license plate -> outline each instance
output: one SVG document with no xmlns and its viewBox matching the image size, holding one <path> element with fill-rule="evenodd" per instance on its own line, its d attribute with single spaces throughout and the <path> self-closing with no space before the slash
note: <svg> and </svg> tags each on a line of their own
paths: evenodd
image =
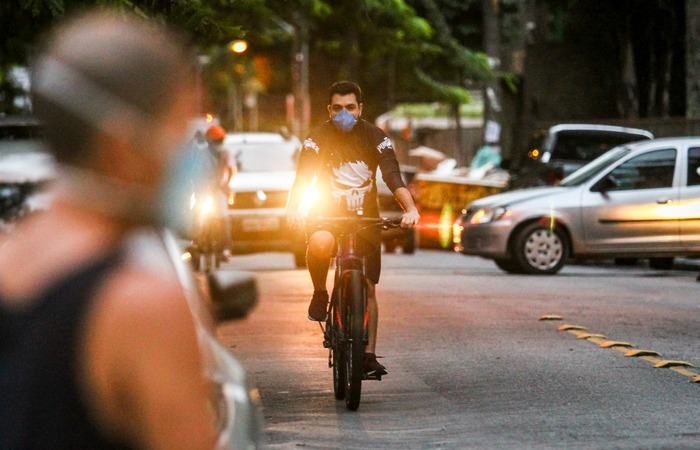
<svg viewBox="0 0 700 450">
<path fill-rule="evenodd" d="M 276 231 L 280 229 L 280 223 L 279 218 L 275 217 L 267 217 L 263 218 L 247 218 L 242 220 L 242 230 L 246 232 Z"/>
</svg>

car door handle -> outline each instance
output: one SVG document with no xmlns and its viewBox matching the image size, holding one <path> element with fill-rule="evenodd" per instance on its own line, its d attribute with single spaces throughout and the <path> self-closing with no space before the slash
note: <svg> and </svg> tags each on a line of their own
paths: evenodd
<svg viewBox="0 0 700 450">
<path fill-rule="evenodd" d="M 657 204 L 671 204 L 672 202 L 673 201 L 669 198 L 660 198 L 656 200 Z"/>
</svg>

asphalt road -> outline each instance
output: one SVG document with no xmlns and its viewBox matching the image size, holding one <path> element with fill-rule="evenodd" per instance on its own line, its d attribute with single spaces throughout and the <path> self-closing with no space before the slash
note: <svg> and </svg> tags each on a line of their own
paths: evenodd
<svg viewBox="0 0 700 450">
<path fill-rule="evenodd" d="M 365 449 L 700 449 L 700 383 L 692 381 L 700 372 L 700 283 L 695 280 L 700 263 L 681 264 L 673 271 L 655 271 L 645 266 L 617 267 L 609 264 L 569 265 L 558 275 L 546 277 L 506 275 L 489 261 L 441 251 L 420 250 L 414 255 L 386 255 L 379 290 L 380 326 L 378 352 L 390 373 L 380 382 L 364 382 L 360 409 L 353 413 L 332 395 L 332 377 L 318 324 L 305 318 L 311 289 L 307 271 L 294 269 L 291 254 L 263 254 L 234 257 L 229 267 L 256 272 L 260 294 L 259 306 L 245 319 L 220 325 L 220 336 L 247 369 L 251 382 L 259 388 L 263 403 L 268 448 Z M 690 363 L 697 367 L 654 368 L 657 363 L 670 360 Z M 649 350 L 660 354 L 641 358 L 624 356 L 629 350 Z M 563 324 L 586 328 L 559 331 Z M 540 320 L 547 315 L 561 316 L 561 320 Z M 609 349 L 600 346 L 609 342 L 618 343 Z M 605 335 L 586 338 L 584 333 Z"/>
</svg>

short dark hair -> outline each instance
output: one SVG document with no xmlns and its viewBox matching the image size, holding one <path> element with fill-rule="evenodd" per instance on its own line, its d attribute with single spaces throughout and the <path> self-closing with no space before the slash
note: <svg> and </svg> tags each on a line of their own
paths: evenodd
<svg viewBox="0 0 700 450">
<path fill-rule="evenodd" d="M 360 87 L 357 83 L 350 81 L 340 81 L 332 84 L 329 90 L 329 104 L 332 103 L 332 99 L 333 95 L 337 94 L 342 95 L 355 94 L 358 105 L 363 102 L 362 91 Z"/>
<path fill-rule="evenodd" d="M 92 151 L 93 141 L 99 130 L 95 121 L 102 121 L 115 111 L 111 102 L 98 103 L 95 98 L 83 98 L 91 101 L 64 101 L 64 98 L 89 95 L 81 92 L 81 85 L 58 86 L 50 71 L 55 66 L 90 83 L 107 98 L 114 99 L 154 120 L 171 105 L 175 97 L 172 92 L 184 82 L 192 79 L 190 59 L 182 37 L 173 31 L 157 27 L 133 15 L 126 15 L 110 10 L 95 10 L 82 13 L 57 26 L 43 43 L 44 48 L 33 63 L 33 98 L 34 112 L 41 120 L 49 147 L 58 162 L 76 165 L 85 164 L 85 156 Z M 142 128 L 147 129 L 148 124 L 144 123 Z"/>
</svg>

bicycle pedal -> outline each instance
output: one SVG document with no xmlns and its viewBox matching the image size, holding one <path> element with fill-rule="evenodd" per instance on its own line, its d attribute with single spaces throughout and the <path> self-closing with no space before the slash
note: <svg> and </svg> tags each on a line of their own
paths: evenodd
<svg viewBox="0 0 700 450">
<path fill-rule="evenodd" d="M 370 381 L 368 380 L 381 381 L 382 379 L 382 375 L 365 375 L 367 374 L 363 375 L 363 380 Z"/>
</svg>

